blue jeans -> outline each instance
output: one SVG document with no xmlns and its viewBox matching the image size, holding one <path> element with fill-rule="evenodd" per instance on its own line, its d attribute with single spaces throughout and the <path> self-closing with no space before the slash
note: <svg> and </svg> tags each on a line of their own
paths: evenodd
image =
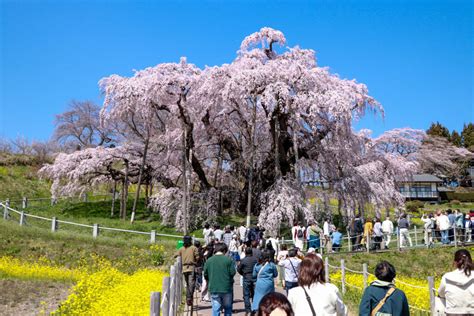
<svg viewBox="0 0 474 316">
<path fill-rule="evenodd" d="M 210 298 L 211 296 L 212 312 L 212 316 L 220 316 L 221 309 L 224 308 L 224 316 L 230 316 L 232 315 L 233 293 L 231 292 L 229 293 L 211 293 Z"/>
<path fill-rule="evenodd" d="M 441 242 L 444 244 L 448 244 L 450 243 L 449 236 L 448 237 L 449 230 L 441 230 Z"/>
<path fill-rule="evenodd" d="M 285 279 L 285 286 L 286 294 L 288 295 L 289 290 L 295 287 L 298 287 L 298 282 L 294 282 L 286 281 Z"/>
<path fill-rule="evenodd" d="M 250 300 L 253 299 L 255 286 L 255 281 L 253 280 L 248 280 L 244 279 L 243 282 L 243 296 L 245 308 L 245 312 L 250 313 L 251 311 L 251 304 Z"/>
</svg>

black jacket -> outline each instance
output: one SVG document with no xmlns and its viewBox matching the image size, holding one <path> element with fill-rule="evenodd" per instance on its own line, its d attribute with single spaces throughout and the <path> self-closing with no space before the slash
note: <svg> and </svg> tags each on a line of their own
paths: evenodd
<svg viewBox="0 0 474 316">
<path fill-rule="evenodd" d="M 247 256 L 243 259 L 242 259 L 237 269 L 238 273 L 242 275 L 245 280 L 255 280 L 253 277 L 253 271 L 254 267 L 257 262 L 257 259 L 253 256 Z"/>
</svg>

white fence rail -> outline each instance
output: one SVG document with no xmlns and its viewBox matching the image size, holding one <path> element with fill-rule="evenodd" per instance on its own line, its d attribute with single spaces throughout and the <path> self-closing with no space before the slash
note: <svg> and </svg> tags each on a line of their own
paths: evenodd
<svg viewBox="0 0 474 316">
<path fill-rule="evenodd" d="M 91 229 L 92 236 L 97 239 L 100 235 L 100 231 L 113 231 L 123 233 L 144 235 L 148 235 L 150 243 L 156 243 L 156 236 L 162 237 L 182 239 L 184 237 L 181 235 L 166 234 L 156 233 L 155 229 L 149 232 L 141 231 L 102 226 L 99 224 L 87 224 L 61 220 L 56 217 L 49 218 L 28 213 L 24 211 L 19 211 L 15 209 L 10 207 L 10 203 L 8 200 L 5 202 L 0 202 L 0 209 L 3 209 L 3 219 L 8 220 L 12 219 L 11 213 L 19 215 L 19 225 L 22 226 L 27 225 L 28 218 L 32 218 L 37 219 L 43 221 L 51 222 L 51 232 L 57 232 L 62 225 L 59 224 L 69 225 Z"/>
</svg>

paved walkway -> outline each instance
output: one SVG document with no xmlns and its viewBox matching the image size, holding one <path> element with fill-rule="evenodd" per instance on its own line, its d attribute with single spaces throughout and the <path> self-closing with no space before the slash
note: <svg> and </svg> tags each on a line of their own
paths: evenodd
<svg viewBox="0 0 474 316">
<path fill-rule="evenodd" d="M 187 316 L 208 316 L 212 315 L 212 310 L 210 302 L 205 302 L 201 301 L 201 296 L 200 292 L 195 292 L 194 301 L 194 307 L 192 313 L 187 306 L 184 315 Z M 234 279 L 234 296 L 233 311 L 233 315 L 245 315 L 245 311 L 243 297 L 243 289 L 240 285 L 240 275 L 237 274 Z M 280 282 L 278 276 L 275 280 L 276 284 L 276 291 L 281 293 L 285 293 L 284 289 L 280 286 Z"/>
</svg>

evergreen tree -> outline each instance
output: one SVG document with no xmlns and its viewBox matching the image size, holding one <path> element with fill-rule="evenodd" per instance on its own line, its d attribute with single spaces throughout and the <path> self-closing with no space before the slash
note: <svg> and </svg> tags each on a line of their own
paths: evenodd
<svg viewBox="0 0 474 316">
<path fill-rule="evenodd" d="M 474 125 L 473 123 L 464 124 L 464 125 L 463 129 L 461 133 L 462 142 L 464 146 L 464 147 L 468 148 L 472 151 L 473 148 L 474 150 Z"/>
<path fill-rule="evenodd" d="M 462 139 L 460 134 L 455 130 L 453 130 L 451 134 L 450 139 L 452 144 L 458 147 L 461 147 L 462 145 Z"/>
<path fill-rule="evenodd" d="M 428 135 L 437 137 L 441 137 L 445 138 L 449 140 L 450 138 L 450 133 L 448 129 L 440 123 L 438 122 L 434 123 L 433 122 L 426 132 Z"/>
</svg>

